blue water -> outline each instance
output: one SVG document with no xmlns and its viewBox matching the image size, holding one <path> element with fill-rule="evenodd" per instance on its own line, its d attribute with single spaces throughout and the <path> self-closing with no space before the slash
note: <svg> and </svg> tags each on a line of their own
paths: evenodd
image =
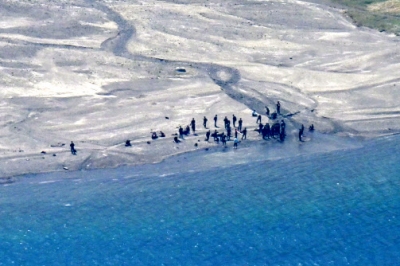
<svg viewBox="0 0 400 266">
<path fill-rule="evenodd" d="M 160 174 L 174 168 L 173 162 L 176 158 L 164 164 L 149 166 L 96 171 L 26 176 L 13 185 L 0 187 L 0 265 L 400 265 L 400 137 L 391 137 L 365 143 L 362 148 L 293 157 L 284 159 L 213 168 L 202 171 Z"/>
</svg>

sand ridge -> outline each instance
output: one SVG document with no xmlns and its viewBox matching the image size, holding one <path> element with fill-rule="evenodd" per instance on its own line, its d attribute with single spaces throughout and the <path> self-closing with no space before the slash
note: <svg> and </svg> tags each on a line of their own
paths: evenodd
<svg viewBox="0 0 400 266">
<path fill-rule="evenodd" d="M 215 147 L 214 143 L 203 142 L 205 129 L 201 129 L 202 117 L 206 115 L 211 126 L 213 116 L 218 113 L 221 127 L 223 117 L 235 115 L 244 119 L 251 141 L 260 140 L 258 133 L 251 131 L 257 126 L 251 115 L 252 108 L 263 114 L 265 104 L 273 111 L 276 101 L 280 100 L 288 127 L 288 145 L 297 145 L 296 133 L 300 124 L 315 124 L 319 132 L 358 137 L 373 137 L 396 133 L 400 131 L 398 99 L 398 38 L 371 30 L 357 28 L 342 16 L 340 11 L 323 5 L 301 1 L 209 1 L 205 4 L 201 1 L 52 1 L 38 0 L 33 2 L 1 1 L 0 40 L 0 110 L 0 176 L 9 176 L 23 173 L 60 170 L 66 167 L 71 170 L 157 162 L 169 156 L 198 149 Z M 191 135 L 179 145 L 173 144 L 172 139 L 179 125 L 187 125 L 193 117 L 197 120 L 198 136 Z M 150 140 L 150 132 L 161 130 L 167 134 L 167 139 Z M 71 156 L 68 145 L 72 139 L 76 144 L 79 155 Z M 126 139 L 131 139 L 133 145 L 130 149 L 123 146 Z"/>
</svg>

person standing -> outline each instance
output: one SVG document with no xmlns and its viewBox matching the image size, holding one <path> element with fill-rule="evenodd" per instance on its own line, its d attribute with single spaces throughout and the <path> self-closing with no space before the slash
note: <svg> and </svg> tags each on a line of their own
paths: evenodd
<svg viewBox="0 0 400 266">
<path fill-rule="evenodd" d="M 237 119 L 235 115 L 233 114 L 232 120 L 233 122 L 233 127 L 236 127 L 235 122 L 236 124 Z"/>
<path fill-rule="evenodd" d="M 223 146 L 227 147 L 226 146 L 226 136 L 224 133 L 221 137 L 221 139 Z"/>
<path fill-rule="evenodd" d="M 270 138 L 271 130 L 269 123 L 266 123 L 265 128 L 265 136 L 268 140 Z"/>
<path fill-rule="evenodd" d="M 268 107 L 266 106 L 265 105 L 266 113 L 266 114 L 269 118 L 270 112 L 270 111 Z"/>
<path fill-rule="evenodd" d="M 179 131 L 178 129 L 179 134 L 179 138 L 182 138 L 183 140 L 183 129 L 180 125 L 179 127 Z"/>
<path fill-rule="evenodd" d="M 280 114 L 280 111 L 281 105 L 279 101 L 277 101 L 276 110 L 277 108 L 277 114 Z"/>
<path fill-rule="evenodd" d="M 238 130 L 241 131 L 242 129 L 242 124 L 243 122 L 241 118 L 240 118 L 238 122 Z"/>
<path fill-rule="evenodd" d="M 216 114 L 214 117 L 214 126 L 217 127 L 217 120 L 218 118 Z"/>
<path fill-rule="evenodd" d="M 226 129 L 227 128 L 228 120 L 227 116 L 225 116 L 224 121 L 224 128 Z"/>
<path fill-rule="evenodd" d="M 227 129 L 227 140 L 230 141 L 231 135 L 231 129 L 230 125 Z"/>
<path fill-rule="evenodd" d="M 304 132 L 304 125 L 302 124 L 301 128 L 299 130 L 299 134 L 298 135 L 299 141 L 302 141 L 302 136 Z"/>
<path fill-rule="evenodd" d="M 211 134 L 209 129 L 206 133 L 206 137 L 205 141 L 209 141 L 210 134 Z"/>
<path fill-rule="evenodd" d="M 204 128 L 207 128 L 207 122 L 208 120 L 205 115 L 203 119 L 203 124 Z"/>
<path fill-rule="evenodd" d="M 194 135 L 195 131 L 195 120 L 193 117 L 191 121 L 191 127 Z"/>
<path fill-rule="evenodd" d="M 244 140 L 242 139 L 247 139 L 247 130 L 245 127 L 242 132 L 242 138 L 240 139 Z"/>
<path fill-rule="evenodd" d="M 261 115 L 258 115 L 256 122 L 257 123 L 261 123 L 262 117 Z"/>
<path fill-rule="evenodd" d="M 239 141 L 238 138 L 235 137 L 234 142 L 234 149 L 237 149 Z"/>
<path fill-rule="evenodd" d="M 71 153 L 72 155 L 76 155 L 76 151 L 74 142 L 72 141 L 71 140 L 70 147 Z"/>
</svg>

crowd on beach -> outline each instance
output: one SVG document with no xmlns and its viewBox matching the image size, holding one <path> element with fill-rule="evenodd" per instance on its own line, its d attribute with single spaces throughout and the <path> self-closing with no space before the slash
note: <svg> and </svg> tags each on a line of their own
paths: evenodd
<svg viewBox="0 0 400 266">
<path fill-rule="evenodd" d="M 223 119 L 224 125 L 223 131 L 219 133 L 218 120 L 218 116 L 217 114 L 213 117 L 214 127 L 215 128 L 213 132 L 207 127 L 208 120 L 206 116 L 203 117 L 203 127 L 208 130 L 205 135 L 205 141 L 209 142 L 211 136 L 218 145 L 220 141 L 225 148 L 227 145 L 227 141 L 231 141 L 233 137 L 233 148 L 237 150 L 239 142 L 247 139 L 247 134 L 248 132 L 247 127 L 243 127 L 243 122 L 242 118 L 237 119 L 237 118 L 233 113 L 232 118 L 232 125 L 230 120 L 227 116 Z M 265 106 L 265 114 L 269 121 L 274 121 L 270 126 L 269 122 L 262 124 L 262 115 L 253 110 L 252 117 L 256 117 L 256 123 L 259 126 L 254 129 L 254 131 L 258 131 L 258 134 L 261 135 L 263 140 L 274 139 L 283 142 L 286 136 L 286 124 L 282 116 L 280 120 L 278 119 L 281 115 L 281 105 L 279 101 L 276 104 L 276 112 L 270 113 L 269 107 Z M 193 118 L 188 125 L 184 128 L 181 126 L 178 127 L 178 132 L 172 135 L 174 136 L 173 140 L 175 143 L 179 143 L 188 135 L 192 132 L 196 136 L 196 120 Z M 161 131 L 157 132 L 151 132 L 151 138 L 154 140 L 166 137 L 165 133 Z M 298 140 L 303 142 L 304 126 L 302 123 L 298 133 Z M 76 155 L 75 145 L 71 140 L 70 148 L 73 155 Z M 131 142 L 128 138 L 125 143 L 126 148 L 132 146 Z M 312 124 L 309 128 L 310 132 L 314 131 L 314 125 Z M 196 142 L 194 146 L 199 146 Z"/>
</svg>

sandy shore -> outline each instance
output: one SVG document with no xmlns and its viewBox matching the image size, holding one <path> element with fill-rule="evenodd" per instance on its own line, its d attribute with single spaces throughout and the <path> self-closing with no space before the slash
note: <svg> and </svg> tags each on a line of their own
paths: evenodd
<svg viewBox="0 0 400 266">
<path fill-rule="evenodd" d="M 252 108 L 263 114 L 265 104 L 273 111 L 278 100 L 282 103 L 282 117 L 287 122 L 287 139 L 284 146 L 301 147 L 319 139 L 307 133 L 307 142 L 298 144 L 297 132 L 300 125 L 315 125 L 318 133 L 351 138 L 369 138 L 400 133 L 399 80 L 399 38 L 369 29 L 357 28 L 342 16 L 341 11 L 321 4 L 301 1 L 220 1 L 124 1 L 61 1 L 0 1 L 0 177 L 4 178 L 27 173 L 88 169 L 154 163 L 176 154 L 205 149 L 223 149 L 212 141 L 205 143 L 202 117 L 207 116 L 211 131 L 213 115 L 218 114 L 220 128 L 226 115 L 230 120 L 233 114 L 244 120 L 244 126 L 249 128 L 248 140 L 240 145 L 261 145 L 264 150 L 280 144 L 276 141 L 263 141 L 253 129 L 257 126 L 251 115 Z M 171 141 L 179 125 L 187 125 L 193 117 L 197 120 L 198 135 L 190 135 L 178 145 Z M 163 130 L 167 138 L 151 140 L 150 132 Z M 78 152 L 76 156 L 70 155 L 69 142 L 74 140 Z M 127 139 L 131 139 L 132 147 L 123 146 Z"/>
</svg>

